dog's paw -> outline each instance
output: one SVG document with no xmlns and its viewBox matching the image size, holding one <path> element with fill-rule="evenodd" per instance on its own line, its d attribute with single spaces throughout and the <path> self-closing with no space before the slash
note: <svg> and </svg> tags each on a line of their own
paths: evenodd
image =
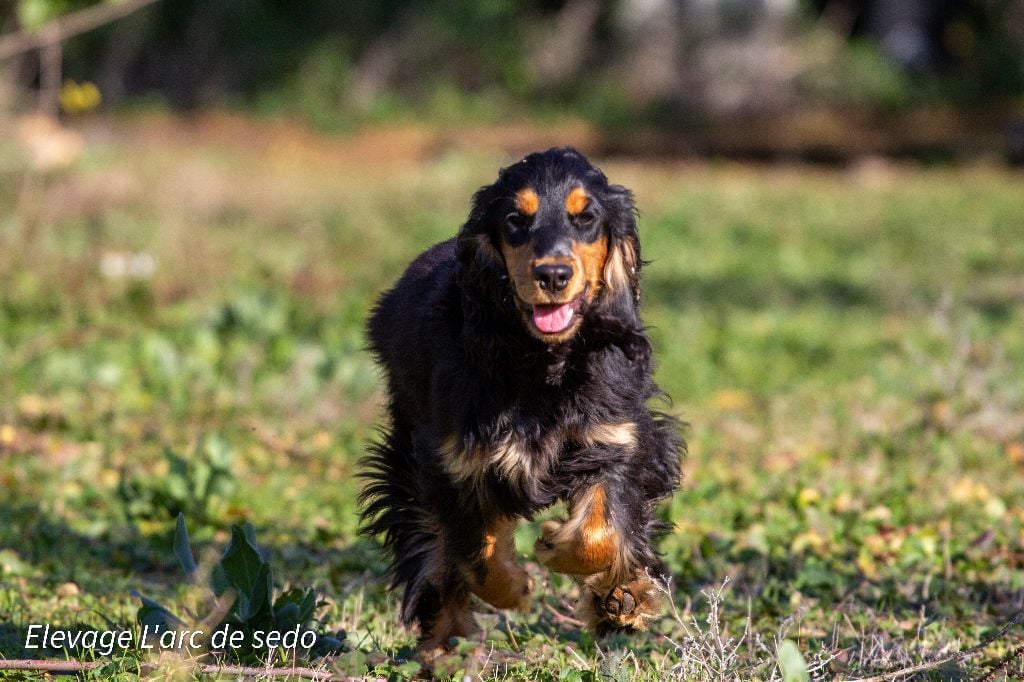
<svg viewBox="0 0 1024 682">
<path fill-rule="evenodd" d="M 560 548 L 565 544 L 564 540 L 559 537 L 559 532 L 562 528 L 564 521 L 554 520 L 549 520 L 541 523 L 541 533 L 535 542 L 534 551 L 537 560 L 543 565 L 551 569 L 551 563 L 557 563 L 556 558 L 560 552 Z"/>
<path fill-rule="evenodd" d="M 657 585 L 646 572 L 637 571 L 631 580 L 616 583 L 605 573 L 584 581 L 581 587 L 581 597 L 578 613 L 591 630 L 598 634 L 603 634 L 617 630 L 634 631 L 645 630 L 649 621 L 657 614 L 660 608 L 660 597 Z"/>
</svg>

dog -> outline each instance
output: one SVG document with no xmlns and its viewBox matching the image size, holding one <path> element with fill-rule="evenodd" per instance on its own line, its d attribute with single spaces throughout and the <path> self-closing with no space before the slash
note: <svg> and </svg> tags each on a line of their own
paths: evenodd
<svg viewBox="0 0 1024 682">
<path fill-rule="evenodd" d="M 361 463 L 365 486 L 360 497 L 363 534 L 380 537 L 390 557 L 393 588 L 403 588 L 401 620 L 418 628 L 420 653 L 443 652 L 451 638 L 473 634 L 472 595 L 498 609 L 527 609 L 532 582 L 515 557 L 515 525 L 560 500 L 567 503 L 567 518 L 544 523 L 534 549 L 537 560 L 550 570 L 573 576 L 581 587 L 577 613 L 594 633 L 641 630 L 658 611 L 658 596 L 670 577 L 653 544 L 668 527 L 657 519 L 654 506 L 678 488 L 684 443 L 676 420 L 647 406 L 652 398 L 663 395 L 652 379 L 651 347 L 639 315 L 641 258 L 633 195 L 627 188 L 609 183 L 604 173 L 573 148 L 556 148 L 530 155 L 500 171 L 497 181 L 474 194 L 470 215 L 456 237 L 432 247 L 415 259 L 395 286 L 380 297 L 367 322 L 369 347 L 384 371 L 390 421 Z"/>
</svg>

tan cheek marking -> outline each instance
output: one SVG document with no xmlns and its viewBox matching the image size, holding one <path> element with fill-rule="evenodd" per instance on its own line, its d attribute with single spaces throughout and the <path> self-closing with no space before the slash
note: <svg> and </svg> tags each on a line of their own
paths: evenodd
<svg viewBox="0 0 1024 682">
<path fill-rule="evenodd" d="M 539 208 L 539 198 L 536 192 L 531 188 L 523 188 L 515 195 L 515 204 L 517 209 L 524 214 L 528 216 L 532 216 L 536 214 Z"/>
<path fill-rule="evenodd" d="M 577 215 L 587 208 L 589 201 L 586 191 L 582 188 L 578 187 L 570 191 L 566 199 L 565 204 L 567 212 L 571 215 Z"/>
<path fill-rule="evenodd" d="M 581 263 L 585 281 L 590 284 L 590 297 L 595 296 L 602 279 L 608 255 L 608 242 L 606 236 L 602 235 L 592 243 L 576 242 L 573 246 L 574 257 Z"/>
<path fill-rule="evenodd" d="M 529 244 L 513 247 L 502 241 L 501 250 L 507 271 L 513 282 L 517 295 L 522 299 L 528 302 L 539 300 L 541 293 L 532 272 L 533 266 L 531 249 Z"/>
</svg>

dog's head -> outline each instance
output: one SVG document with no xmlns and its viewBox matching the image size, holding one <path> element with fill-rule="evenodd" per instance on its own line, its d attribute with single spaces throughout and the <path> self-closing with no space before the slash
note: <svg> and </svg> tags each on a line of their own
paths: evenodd
<svg viewBox="0 0 1024 682">
<path fill-rule="evenodd" d="M 609 184 L 605 175 L 574 148 L 558 148 L 532 154 L 500 171 L 497 181 L 475 193 L 471 215 L 458 236 L 461 267 L 482 272 L 496 272 L 509 288 L 521 319 L 529 333 L 550 345 L 568 341 L 576 334 L 587 314 L 615 317 L 626 326 L 636 326 L 639 270 L 641 263 L 632 192 L 621 186 Z"/>
</svg>

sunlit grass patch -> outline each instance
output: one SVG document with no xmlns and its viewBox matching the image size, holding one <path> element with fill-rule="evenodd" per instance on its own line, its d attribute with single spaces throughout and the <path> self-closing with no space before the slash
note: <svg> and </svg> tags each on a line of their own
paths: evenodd
<svg viewBox="0 0 1024 682">
<path fill-rule="evenodd" d="M 638 163 L 613 159 L 602 165 L 611 178 L 635 188 L 642 212 L 646 320 L 652 327 L 659 381 L 674 399 L 670 410 L 689 422 L 685 486 L 663 511 L 673 530 L 661 545 L 676 576 L 672 609 L 645 635 L 594 641 L 572 621 L 572 581 L 547 576 L 525 556 L 539 585 L 535 607 L 525 616 L 484 615 L 484 638 L 457 646 L 448 671 L 545 679 L 779 678 L 785 640 L 822 676 L 866 674 L 931 658 L 978 642 L 1023 607 L 1024 329 L 1021 176 L 999 170 L 867 166 L 844 170 Z M 275 587 L 312 586 L 327 599 L 319 614 L 324 632 L 346 631 L 343 670 L 402 675 L 415 635 L 399 627 L 376 544 L 356 538 L 355 465 L 380 416 L 379 376 L 363 348 L 362 322 L 375 296 L 425 246 L 451 236 L 463 221 L 471 193 L 511 159 L 497 150 L 456 147 L 367 162 L 335 140 L 275 128 L 255 143 L 223 121 L 193 135 L 167 121 L 137 121 L 99 135 L 74 169 L 37 178 L 29 188 L 0 182 L 0 484 L 0 654 L 19 657 L 26 623 L 133 624 L 139 591 L 172 608 L 187 603 L 172 549 L 175 513 L 184 512 L 197 552 L 222 553 L 232 524 L 251 522 L 275 567 Z M 1020 637 L 1015 630 L 982 653 L 928 673 L 935 679 L 968 679 L 1003 656 Z M 536 530 L 524 526 L 517 539 L 525 555 Z"/>
</svg>

